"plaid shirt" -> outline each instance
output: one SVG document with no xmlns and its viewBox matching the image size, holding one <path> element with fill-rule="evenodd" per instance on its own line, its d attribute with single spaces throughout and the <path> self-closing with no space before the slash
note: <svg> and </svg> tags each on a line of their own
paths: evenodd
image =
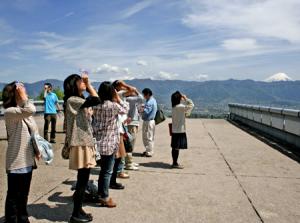
<svg viewBox="0 0 300 223">
<path fill-rule="evenodd" d="M 109 101 L 105 101 L 105 102 L 94 107 L 94 116 L 93 125 L 94 135 L 97 141 L 97 145 L 100 151 L 100 155 L 111 155 L 115 153 L 119 149 L 120 135 L 118 128 L 117 122 L 118 118 L 118 114 L 127 114 L 129 109 L 128 103 L 120 103 L 120 104 L 113 102 Z"/>
</svg>

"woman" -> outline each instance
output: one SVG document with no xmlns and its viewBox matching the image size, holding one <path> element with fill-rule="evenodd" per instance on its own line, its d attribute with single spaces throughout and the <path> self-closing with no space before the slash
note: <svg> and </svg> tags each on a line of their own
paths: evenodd
<svg viewBox="0 0 300 223">
<path fill-rule="evenodd" d="M 24 85 L 18 82 L 13 82 L 6 85 L 3 90 L 3 107 L 5 108 L 4 115 L 7 133 L 8 145 L 6 155 L 6 168 L 8 184 L 8 188 L 5 207 L 5 222 L 21 222 L 27 223 L 29 222 L 27 210 L 27 206 L 28 196 L 30 188 L 32 176 L 32 171 L 36 166 L 34 149 L 31 143 L 31 134 L 37 131 L 37 126 L 32 116 L 36 111 L 35 107 L 28 99 Z"/>
<path fill-rule="evenodd" d="M 185 117 L 189 115 L 193 109 L 194 105 L 191 99 L 189 99 L 178 91 L 174 92 L 171 97 L 172 107 L 172 141 L 171 139 L 172 155 L 173 161 L 172 168 L 183 169 L 184 167 L 178 163 L 179 151 L 181 149 L 187 149 L 187 143 L 186 128 Z"/>
<path fill-rule="evenodd" d="M 97 141 L 97 146 L 100 152 L 101 158 L 101 169 L 99 177 L 98 185 L 99 203 L 104 206 L 111 208 L 116 207 L 116 205 L 110 197 L 109 199 L 109 190 L 115 159 L 116 154 L 119 150 L 120 136 L 118 129 L 118 122 L 117 124 L 119 114 L 127 114 L 128 110 L 128 103 L 123 103 L 116 91 L 110 82 L 103 82 L 100 86 L 98 92 L 101 102 L 99 105 L 94 108 L 94 118 L 93 123 L 94 135 Z"/>
<path fill-rule="evenodd" d="M 89 222 L 93 220 L 92 214 L 87 214 L 82 208 L 85 190 L 86 186 L 87 186 L 90 174 L 90 169 L 96 165 L 95 156 L 95 148 L 93 140 L 93 136 L 88 108 L 96 105 L 100 103 L 100 100 L 97 93 L 90 83 L 87 74 L 83 74 L 81 78 L 78 74 L 73 74 L 64 80 L 64 100 L 66 111 L 65 110 L 66 120 L 66 142 L 70 149 L 69 162 L 69 168 L 78 171 L 76 189 L 73 198 L 74 204 L 73 211 L 70 222 Z M 84 97 L 84 92 L 86 91 L 91 95 L 86 100 Z"/>
</svg>

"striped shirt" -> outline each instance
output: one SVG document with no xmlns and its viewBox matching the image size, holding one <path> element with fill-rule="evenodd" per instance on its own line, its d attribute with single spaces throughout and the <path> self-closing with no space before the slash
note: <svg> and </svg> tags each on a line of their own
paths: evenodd
<svg viewBox="0 0 300 223">
<path fill-rule="evenodd" d="M 8 143 L 8 147 L 6 153 L 6 169 L 9 173 L 11 170 L 15 170 L 28 167 L 35 165 L 34 150 L 31 144 L 31 138 L 27 124 L 28 124 L 32 133 L 38 131 L 37 126 L 32 116 L 36 110 L 34 105 L 30 101 L 26 101 L 20 106 L 7 108 L 4 112 L 4 117 L 7 131 Z"/>
<path fill-rule="evenodd" d="M 120 103 L 120 104 L 106 100 L 103 104 L 99 104 L 98 106 L 94 107 L 94 113 L 93 128 L 95 137 L 97 141 L 97 145 L 100 151 L 100 155 L 111 155 L 117 151 L 119 147 L 120 135 L 117 122 L 119 114 L 127 114 L 129 109 L 128 103 Z"/>
</svg>

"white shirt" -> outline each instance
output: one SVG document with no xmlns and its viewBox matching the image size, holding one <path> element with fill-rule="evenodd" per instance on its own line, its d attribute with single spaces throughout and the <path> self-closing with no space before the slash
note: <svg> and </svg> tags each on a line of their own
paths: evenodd
<svg viewBox="0 0 300 223">
<path fill-rule="evenodd" d="M 189 116 L 194 106 L 193 101 L 190 99 L 185 100 L 187 101 L 182 102 L 174 107 L 172 109 L 172 132 L 175 133 L 185 133 L 186 131 L 186 125 L 185 120 L 186 116 Z"/>
</svg>

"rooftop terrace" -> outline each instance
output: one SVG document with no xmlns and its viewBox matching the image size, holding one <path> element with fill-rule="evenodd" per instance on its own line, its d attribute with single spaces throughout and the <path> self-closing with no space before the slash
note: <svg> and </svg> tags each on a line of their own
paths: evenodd
<svg viewBox="0 0 300 223">
<path fill-rule="evenodd" d="M 176 222 L 233 223 L 238 222 L 295 223 L 300 221 L 300 164 L 224 120 L 188 119 L 187 124 L 188 128 L 189 150 L 181 152 L 180 161 L 185 166 L 185 170 L 172 170 L 169 165 L 171 161 L 167 121 L 157 127 L 156 137 L 155 156 L 150 158 L 135 157 L 135 161 L 141 164 L 140 171 L 130 173 L 131 179 L 122 181 L 126 186 L 125 191 L 110 191 L 118 205 L 116 209 L 100 208 L 93 204 L 86 204 L 86 209 L 94 215 L 94 222 L 128 222 L 132 223 L 169 222 Z M 40 162 L 38 170 L 34 171 L 33 182 L 30 195 L 29 210 L 32 222 L 67 222 L 72 209 L 72 192 L 70 188 L 76 177 L 76 172 L 68 170 L 68 161 L 62 159 L 60 155 L 63 139 L 63 134 L 58 134 L 58 142 L 54 147 L 56 157 L 52 165 L 47 166 Z M 6 182 L 4 166 L 5 158 L 6 141 L 2 140 L 0 144 L 0 164 L 1 168 L 0 183 L 0 216 L 3 216 Z M 143 151 L 141 137 L 139 135 L 136 151 L 138 153 Z M 5 136 L 4 122 L 0 120 L 0 138 Z M 98 170 L 94 168 L 91 178 L 97 180 Z M 40 127 L 43 122 L 41 117 L 37 118 Z"/>
</svg>

